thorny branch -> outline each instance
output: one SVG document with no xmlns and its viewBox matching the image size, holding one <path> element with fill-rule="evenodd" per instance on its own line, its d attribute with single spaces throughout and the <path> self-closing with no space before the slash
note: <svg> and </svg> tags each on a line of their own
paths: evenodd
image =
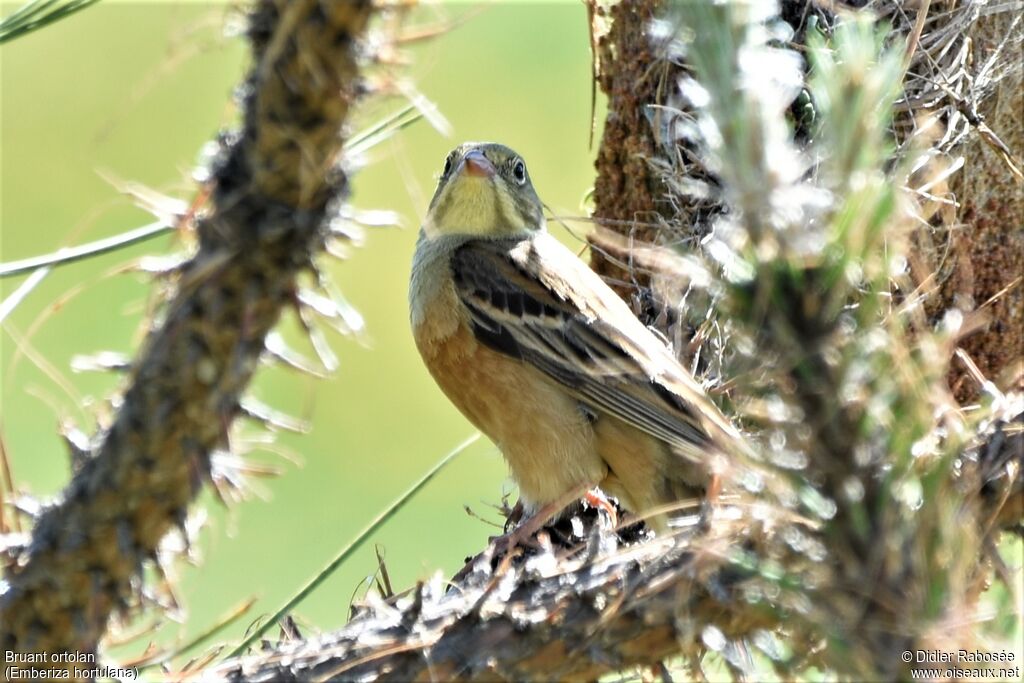
<svg viewBox="0 0 1024 683">
<path fill-rule="evenodd" d="M 203 671 L 204 680 L 263 681 L 336 680 L 357 681 L 384 680 L 595 680 L 601 675 L 633 666 L 657 664 L 662 658 L 683 653 L 696 654 L 701 633 L 690 631 L 694 624 L 724 611 L 742 593 L 743 574 L 719 570 L 739 527 L 726 523 L 702 539 L 700 556 L 689 549 L 694 530 L 628 547 L 613 553 L 597 552 L 601 544 L 596 529 L 589 548 L 567 558 L 547 550 L 522 563 L 501 562 L 494 569 L 489 551 L 477 559 L 465 577 L 451 588 L 439 576 L 391 605 L 377 599 L 341 631 L 302 642 L 280 642 L 274 649 Z M 733 635 L 740 636 L 772 621 L 771 617 L 744 616 Z M 710 549 L 715 547 L 723 556 L 715 557 Z"/>
<path fill-rule="evenodd" d="M 296 274 L 312 267 L 312 256 L 321 249 L 331 220 L 347 192 L 347 179 L 337 165 L 342 146 L 342 127 L 361 91 L 359 68 L 363 55 L 361 41 L 374 8 L 370 1 L 340 2 L 261 0 L 252 11 L 249 31 L 254 65 L 242 92 L 243 127 L 223 137 L 211 173 L 211 206 L 197 222 L 199 250 L 176 274 L 176 289 L 133 364 L 114 424 L 96 437 L 84 463 L 59 498 L 39 515 L 29 544 L 15 553 L 5 570 L 6 589 L 0 598 L 0 649 L 19 652 L 94 652 L 111 618 L 137 599 L 144 566 L 155 558 L 165 534 L 184 524 L 189 504 L 203 481 L 212 478 L 211 455 L 226 444 L 227 430 L 240 411 L 240 398 L 264 350 L 264 339 L 284 308 L 296 302 Z"/>
</svg>

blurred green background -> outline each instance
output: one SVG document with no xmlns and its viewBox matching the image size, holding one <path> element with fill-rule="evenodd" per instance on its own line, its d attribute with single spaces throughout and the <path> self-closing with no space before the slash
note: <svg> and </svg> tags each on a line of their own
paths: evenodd
<svg viewBox="0 0 1024 683">
<path fill-rule="evenodd" d="M 261 371 L 252 391 L 259 399 L 311 422 L 310 435 L 281 435 L 277 446 L 302 460 L 298 465 L 265 450 L 252 457 L 283 467 L 284 476 L 258 481 L 259 497 L 226 510 L 206 492 L 201 500 L 209 516 L 196 544 L 197 566 L 177 563 L 177 596 L 185 610 L 182 624 L 169 623 L 114 653 L 133 652 L 152 638 L 164 644 L 197 634 L 250 595 L 259 602 L 218 640 L 237 637 L 256 616 L 271 614 L 398 494 L 473 430 L 436 388 L 417 357 L 407 325 L 406 286 L 416 231 L 448 149 L 467 139 L 494 139 L 514 147 L 526 158 L 541 198 L 558 214 L 578 215 L 594 174 L 588 141 L 591 113 L 587 12 L 580 2 L 449 4 L 419 9 L 414 24 L 456 23 L 447 34 L 407 49 L 413 65 L 403 72 L 444 114 L 455 132 L 447 139 L 422 120 L 373 150 L 354 182 L 353 203 L 360 208 L 393 209 L 401 213 L 405 228 L 373 230 L 348 261 L 329 264 L 340 289 L 367 319 L 368 344 L 332 336 L 342 366 L 334 379 L 320 382 L 275 369 Z M 225 30 L 241 25 L 238 12 L 225 4 L 106 2 L 0 49 L 0 165 L 0 256 L 5 262 L 104 237 L 152 221 L 103 177 L 139 182 L 170 195 L 190 199 L 195 188 L 189 177 L 204 144 L 233 120 L 232 90 L 243 74 L 247 55 L 241 39 L 225 37 Z M 129 269 L 140 256 L 166 254 L 177 246 L 168 237 L 54 271 L 21 305 L 0 330 L 0 417 L 4 442 L 19 490 L 44 500 L 57 493 L 70 474 L 69 459 L 57 433 L 58 421 L 71 420 L 91 435 L 110 412 L 105 401 L 119 386 L 114 375 L 70 371 L 72 356 L 108 350 L 133 353 L 140 339 L 139 323 L 150 291 L 149 279 Z M 465 513 L 464 506 L 497 521 L 491 506 L 512 489 L 501 456 L 483 439 L 467 451 L 372 540 L 383 549 L 392 581 L 399 590 L 439 570 L 449 576 L 497 530 Z M 377 564 L 371 543 L 296 610 L 300 621 L 327 630 L 345 623 L 351 598 L 362 593 Z M 404 104 L 397 98 L 362 115 L 357 128 Z M 8 296 L 25 278 L 0 281 L 0 298 Z"/>
</svg>

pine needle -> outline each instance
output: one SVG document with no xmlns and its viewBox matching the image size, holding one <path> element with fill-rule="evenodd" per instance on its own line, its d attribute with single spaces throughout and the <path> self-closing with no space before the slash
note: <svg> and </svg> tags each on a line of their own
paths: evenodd
<svg viewBox="0 0 1024 683">
<path fill-rule="evenodd" d="M 59 0 L 30 0 L 17 10 L 0 21 L 0 44 L 22 37 L 36 30 L 50 25 L 94 4 L 100 0 L 68 0 L 63 2 Z"/>
</svg>

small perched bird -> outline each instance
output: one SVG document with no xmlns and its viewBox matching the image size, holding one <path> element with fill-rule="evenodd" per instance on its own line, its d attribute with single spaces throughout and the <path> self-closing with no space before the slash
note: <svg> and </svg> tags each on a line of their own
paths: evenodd
<svg viewBox="0 0 1024 683">
<path fill-rule="evenodd" d="M 457 408 L 498 446 L 508 463 L 527 514 L 536 515 L 543 507 L 570 502 L 592 486 L 617 497 L 626 508 L 638 514 L 698 493 L 710 476 L 702 465 L 737 441 L 738 435 L 664 343 L 635 317 L 627 305 L 579 258 L 546 232 L 546 220 L 523 159 L 506 146 L 494 143 L 465 143 L 449 153 L 416 246 L 409 293 L 411 323 L 418 350 L 435 381 Z"/>
</svg>

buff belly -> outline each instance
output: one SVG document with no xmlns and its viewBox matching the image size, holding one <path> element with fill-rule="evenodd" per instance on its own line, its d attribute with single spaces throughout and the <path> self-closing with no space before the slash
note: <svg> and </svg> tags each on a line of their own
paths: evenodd
<svg viewBox="0 0 1024 683">
<path fill-rule="evenodd" d="M 442 341 L 435 339 L 430 345 L 418 344 L 426 365 L 442 390 L 463 414 L 498 446 L 507 461 L 525 504 L 534 509 L 559 498 L 579 485 L 598 486 L 606 477 L 607 467 L 598 453 L 593 426 L 577 401 L 535 369 L 480 345 L 466 326 L 460 326 L 453 334 Z"/>
</svg>

